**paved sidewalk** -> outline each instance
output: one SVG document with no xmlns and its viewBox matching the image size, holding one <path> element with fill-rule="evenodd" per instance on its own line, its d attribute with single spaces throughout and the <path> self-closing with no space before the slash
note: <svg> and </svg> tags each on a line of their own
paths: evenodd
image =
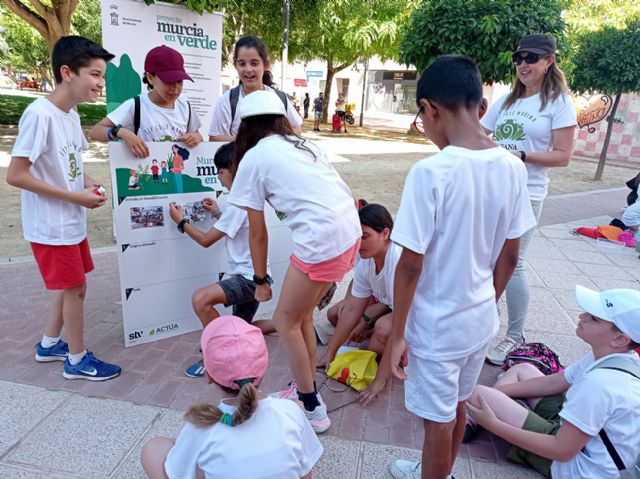
<svg viewBox="0 0 640 479">
<path fill-rule="evenodd" d="M 0 336 L 4 339 L 0 359 L 0 416 L 0 478 L 60 478 L 64 477 L 143 478 L 138 459 L 141 446 L 149 437 L 177 434 L 182 423 L 181 415 L 188 406 L 198 400 L 215 401 L 221 397 L 220 390 L 184 376 L 183 369 L 199 358 L 196 333 L 127 349 L 123 348 L 118 272 L 114 250 L 95 253 L 96 271 L 90 275 L 86 308 L 86 342 L 97 355 L 123 366 L 122 377 L 102 383 L 63 380 L 60 363 L 38 364 L 33 359 L 33 345 L 40 339 L 42 319 L 46 311 L 48 295 L 42 286 L 35 264 L 29 260 L 0 264 L 0 285 L 4 300 L 0 306 Z M 545 205 L 543 220 L 529 247 L 528 258 L 532 298 L 526 338 L 544 341 L 557 351 L 565 364 L 573 362 L 588 349 L 574 334 L 579 311 L 574 299 L 575 284 L 600 289 L 623 287 L 640 288 L 639 255 L 629 247 L 621 251 L 599 249 L 594 240 L 573 235 L 570 231 L 577 226 L 594 226 L 608 222 L 624 202 L 624 190 L 550 198 Z M 392 456 L 418 458 L 423 438 L 422 424 L 404 409 L 402 384 L 394 380 L 381 397 L 365 409 L 355 402 L 330 414 L 334 425 L 322 438 L 326 451 L 314 473 L 315 478 L 388 478 L 387 465 Z M 462 447 L 454 472 L 457 478 L 532 478 L 541 476 L 506 462 L 506 443 L 482 432 L 475 441 Z M 270 367 L 261 387 L 266 392 L 282 388 L 291 377 L 276 337 L 269 337 Z M 330 380 L 321 391 L 330 409 L 346 404 L 356 396 L 352 391 L 339 392 L 342 386 Z M 480 381 L 490 385 L 499 369 L 486 364 Z M 562 223 L 548 223 L 563 214 Z"/>
</svg>

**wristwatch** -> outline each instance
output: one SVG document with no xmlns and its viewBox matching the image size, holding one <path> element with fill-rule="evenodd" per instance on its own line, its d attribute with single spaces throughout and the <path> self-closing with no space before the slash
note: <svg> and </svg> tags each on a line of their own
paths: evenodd
<svg viewBox="0 0 640 479">
<path fill-rule="evenodd" d="M 362 319 L 367 325 L 369 329 L 373 329 L 375 323 L 374 322 L 366 313 L 362 315 Z"/>
<path fill-rule="evenodd" d="M 184 218 L 178 223 L 177 227 L 178 231 L 183 234 L 185 233 L 184 226 L 185 224 L 190 223 L 190 220 L 186 218 Z"/>
<path fill-rule="evenodd" d="M 521 159 L 523 163 L 526 162 L 526 152 L 524 151 L 519 151 L 520 156 L 520 160 Z"/>
<path fill-rule="evenodd" d="M 268 274 L 263 277 L 257 276 L 259 275 L 254 274 L 253 278 L 253 282 L 257 285 L 259 286 L 265 284 L 265 283 L 269 285 L 269 286 L 273 285 L 274 282 L 271 276 Z"/>
<path fill-rule="evenodd" d="M 119 124 L 115 126 L 110 128 L 108 131 L 108 135 L 112 141 L 114 141 L 118 139 L 118 137 L 117 135 L 119 131 L 122 127 L 123 126 Z"/>
</svg>

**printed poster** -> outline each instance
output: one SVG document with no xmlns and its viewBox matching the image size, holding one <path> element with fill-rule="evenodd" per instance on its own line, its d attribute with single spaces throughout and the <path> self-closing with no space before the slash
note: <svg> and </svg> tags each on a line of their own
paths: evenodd
<svg viewBox="0 0 640 479">
<path fill-rule="evenodd" d="M 227 257 L 224 238 L 208 248 L 201 247 L 187 235 L 179 232 L 169 214 L 169 202 L 181 204 L 192 225 L 206 232 L 216 223 L 201 202 L 206 198 L 214 198 L 224 212 L 227 206 L 228 192 L 219 181 L 213 159 L 215 152 L 223 143 L 202 143 L 192 150 L 171 142 L 148 142 L 150 154 L 145 160 L 133 157 L 125 143 L 112 141 L 109 147 L 123 315 L 125 346 L 131 346 L 200 330 L 202 325 L 192 309 L 191 296 L 196 289 L 220 281 L 226 273 Z M 265 205 L 265 214 L 269 231 L 269 259 L 271 272 L 275 281 L 272 301 L 261 303 L 256 317 L 270 317 L 276 305 L 293 246 L 288 228 L 279 221 L 273 209 Z M 221 314 L 231 314 L 231 308 L 216 306 Z"/>
<path fill-rule="evenodd" d="M 194 81 L 184 81 L 181 97 L 188 99 L 194 112 L 199 115 L 203 125 L 200 132 L 207 139 L 213 107 L 220 95 L 223 13 L 206 13 L 200 15 L 181 6 L 157 2 L 148 6 L 142 0 L 101 0 L 103 46 L 117 56 L 107 65 L 106 78 L 107 110 L 108 114 L 126 100 L 147 91 L 142 81 L 145 57 L 148 51 L 157 46 L 166 45 L 180 52 L 184 58 L 186 71 Z"/>
</svg>

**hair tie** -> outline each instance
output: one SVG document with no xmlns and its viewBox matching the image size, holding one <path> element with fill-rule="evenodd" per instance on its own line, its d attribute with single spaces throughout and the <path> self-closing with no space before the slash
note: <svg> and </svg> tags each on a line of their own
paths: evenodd
<svg viewBox="0 0 640 479">
<path fill-rule="evenodd" d="M 234 427 L 235 425 L 232 415 L 231 415 L 227 413 L 223 413 L 219 420 L 222 423 L 230 427 Z"/>
</svg>

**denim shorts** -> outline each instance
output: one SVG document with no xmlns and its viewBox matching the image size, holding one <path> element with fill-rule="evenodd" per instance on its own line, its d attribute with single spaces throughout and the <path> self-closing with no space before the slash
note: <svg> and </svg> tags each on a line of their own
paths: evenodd
<svg viewBox="0 0 640 479">
<path fill-rule="evenodd" d="M 239 274 L 234 274 L 223 280 L 218 283 L 225 293 L 227 300 L 225 307 L 233 306 L 233 315 L 241 318 L 250 324 L 259 306 L 259 302 L 255 298 L 255 292 L 256 284 Z"/>
</svg>

